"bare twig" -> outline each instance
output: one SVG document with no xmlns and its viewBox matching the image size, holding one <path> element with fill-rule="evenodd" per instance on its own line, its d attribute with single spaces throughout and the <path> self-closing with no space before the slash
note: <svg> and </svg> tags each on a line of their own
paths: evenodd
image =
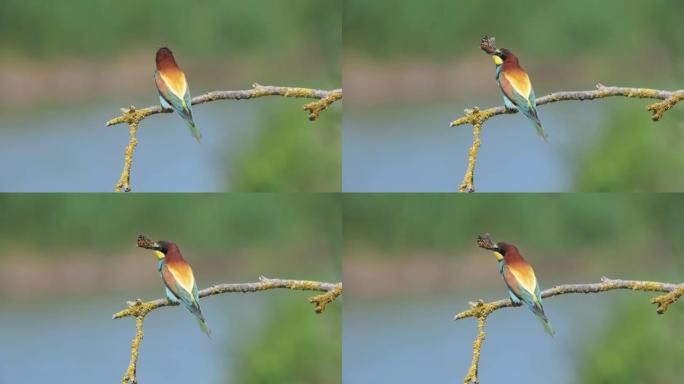
<svg viewBox="0 0 684 384">
<path fill-rule="evenodd" d="M 214 91 L 192 98 L 192 105 L 201 104 L 221 100 L 243 100 L 269 96 L 276 96 L 315 99 L 319 100 L 304 105 L 303 109 L 308 111 L 309 120 L 316 120 L 322 112 L 335 102 L 342 99 L 343 95 L 342 89 L 324 90 L 294 87 L 266 86 L 254 83 L 251 89 L 226 91 Z M 119 180 L 115 187 L 116 192 L 127 192 L 131 190 L 130 177 L 132 162 L 132 156 L 137 144 L 137 130 L 140 122 L 144 119 L 155 114 L 172 112 L 172 110 L 163 108 L 158 105 L 141 109 L 137 109 L 133 106 L 121 109 L 122 114 L 108 121 L 105 125 L 110 126 L 125 123 L 129 125 L 130 138 L 125 153 L 124 167 Z"/>
<path fill-rule="evenodd" d="M 653 112 L 651 117 L 654 122 L 660 120 L 665 112 L 684 99 L 684 89 L 671 91 L 643 88 L 608 86 L 597 84 L 596 90 L 582 91 L 564 91 L 554 92 L 536 99 L 537 106 L 555 102 L 573 100 L 579 101 L 599 99 L 609 97 L 620 96 L 630 98 L 654 99 L 663 101 L 647 105 L 646 110 Z M 476 164 L 476 159 L 480 145 L 480 132 L 483 124 L 489 119 L 498 115 L 518 113 L 517 109 L 506 109 L 503 105 L 482 110 L 477 107 L 464 110 L 465 115 L 451 122 L 451 127 L 469 124 L 473 126 L 474 131 L 473 144 L 469 151 L 467 168 L 462 182 L 459 187 L 459 192 L 475 192 L 473 176 Z M 488 54 L 493 54 L 495 50 L 495 38 L 486 36 L 481 39 L 480 48 Z"/>
<path fill-rule="evenodd" d="M 325 293 L 309 298 L 309 302 L 314 304 L 315 313 L 322 313 L 328 304 L 332 302 L 342 294 L 343 287 L 342 283 L 331 283 L 315 281 L 271 278 L 260 276 L 258 282 L 229 284 L 219 284 L 198 291 L 200 298 L 227 293 L 239 293 L 258 292 L 273 289 L 284 289 L 306 291 L 317 291 Z M 112 319 L 118 319 L 131 316 L 136 319 L 136 333 L 131 344 L 131 355 L 129 364 L 122 380 L 122 384 L 137 383 L 136 371 L 140 345 L 144 336 L 143 329 L 143 323 L 146 315 L 157 308 L 179 305 L 164 298 L 145 302 L 140 299 L 127 303 L 128 307 L 114 314 Z M 138 247 L 149 248 L 154 241 L 141 234 L 138 238 Z"/>
</svg>

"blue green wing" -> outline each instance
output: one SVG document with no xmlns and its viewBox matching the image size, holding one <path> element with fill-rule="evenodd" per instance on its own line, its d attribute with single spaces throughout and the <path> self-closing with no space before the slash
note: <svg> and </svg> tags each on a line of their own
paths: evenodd
<svg viewBox="0 0 684 384">
<path fill-rule="evenodd" d="M 185 301 L 181 300 L 186 308 L 195 316 L 202 330 L 207 336 L 211 337 L 211 332 L 207 325 L 203 315 L 200 308 L 198 290 L 196 284 L 193 287 L 192 293 L 188 293 L 188 292 L 179 287 L 184 293 Z"/>
<path fill-rule="evenodd" d="M 527 99 L 513 90 L 512 95 L 511 95 L 513 103 L 517 106 L 521 113 L 531 120 L 534 124 L 538 134 L 540 136 L 545 140 L 548 138 L 539 119 L 536 107 L 536 99 L 535 94 L 533 89 L 531 89 L 529 99 Z"/>
<path fill-rule="evenodd" d="M 553 337 L 555 333 L 547 317 L 544 312 L 540 290 L 538 284 L 535 288 L 534 295 L 530 293 L 520 285 L 518 285 L 518 289 L 521 293 L 521 299 L 535 316 L 539 319 L 543 326 L 546 332 Z"/>
<path fill-rule="evenodd" d="M 160 103 L 163 109 L 169 109 L 174 110 L 174 109 L 160 94 L 159 99 L 160 99 Z"/>
<path fill-rule="evenodd" d="M 185 94 L 183 98 L 183 102 L 181 106 L 183 108 L 183 112 L 181 114 L 188 124 L 192 134 L 194 138 L 195 137 L 198 142 L 201 140 L 202 136 L 200 132 L 196 127 L 193 119 L 192 112 L 192 99 L 191 94 L 189 89 L 187 89 Z"/>
<path fill-rule="evenodd" d="M 520 299 L 515 295 L 511 289 L 508 289 L 509 296 L 511 300 L 514 304 L 518 305 L 522 303 Z"/>
<path fill-rule="evenodd" d="M 517 109 L 517 108 L 513 102 L 504 94 L 503 97 L 505 108 L 508 110 L 513 110 Z"/>
<path fill-rule="evenodd" d="M 178 299 L 175 295 L 169 288 L 165 286 L 165 290 L 166 296 L 169 301 L 173 303 L 180 303 Z"/>
</svg>

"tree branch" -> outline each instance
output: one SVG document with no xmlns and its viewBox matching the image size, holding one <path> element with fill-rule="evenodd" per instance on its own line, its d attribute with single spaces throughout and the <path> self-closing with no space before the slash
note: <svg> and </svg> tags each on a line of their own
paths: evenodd
<svg viewBox="0 0 684 384">
<path fill-rule="evenodd" d="M 561 285 L 542 291 L 541 294 L 542 298 L 547 298 L 559 295 L 573 293 L 597 293 L 619 289 L 629 289 L 634 291 L 657 292 L 667 292 L 667 295 L 658 296 L 652 299 L 651 303 L 658 304 L 657 313 L 662 314 L 667 310 L 667 306 L 678 300 L 684 293 L 684 283 L 680 284 L 645 281 L 632 280 L 612 279 L 603 276 L 600 283 L 578 284 L 569 284 Z M 520 304 L 515 304 L 509 299 L 504 299 L 486 303 L 481 300 L 470 303 L 471 309 L 463 311 L 454 316 L 454 320 L 459 320 L 471 317 L 485 317 L 495 311 L 503 308 L 520 306 Z"/>
<path fill-rule="evenodd" d="M 333 302 L 342 294 L 343 288 L 342 283 L 330 283 L 317 281 L 270 278 L 259 276 L 259 282 L 227 284 L 219 284 L 200 290 L 198 294 L 200 298 L 227 293 L 239 293 L 258 292 L 273 289 L 285 289 L 307 291 L 318 291 L 323 293 L 312 297 L 307 300 L 313 304 L 316 313 L 322 313 L 328 304 Z M 172 302 L 165 298 L 144 302 L 139 298 L 134 301 L 127 301 L 128 307 L 114 314 L 112 319 L 118 319 L 126 317 L 135 317 L 136 323 L 136 332 L 131 345 L 131 355 L 129 364 L 122 380 L 122 384 L 138 383 L 136 373 L 140 345 L 144 336 L 143 329 L 144 318 L 153 310 L 169 306 L 176 306 L 180 304 Z M 139 235 L 137 242 L 138 247 L 151 249 L 155 242 L 144 235 Z"/>
<path fill-rule="evenodd" d="M 559 295 L 573 293 L 597 293 L 620 289 L 628 289 L 634 291 L 657 292 L 667 292 L 667 294 L 652 298 L 650 302 L 658 305 L 657 314 L 665 313 L 669 305 L 677 301 L 684 293 L 684 283 L 679 284 L 645 281 L 613 279 L 602 277 L 600 283 L 586 284 L 572 284 L 560 285 L 540 292 L 543 299 Z M 464 380 L 464 384 L 472 384 L 479 383 L 478 368 L 482 344 L 485 338 L 485 333 L 484 329 L 487 318 L 492 312 L 503 308 L 520 306 L 520 304 L 514 304 L 509 298 L 487 303 L 481 300 L 469 303 L 470 308 L 455 315 L 454 320 L 459 320 L 475 316 L 478 320 L 478 334 L 473 345 L 473 355 L 471 365 Z"/>
<path fill-rule="evenodd" d="M 322 313 L 328 304 L 332 302 L 342 294 L 342 283 L 332 283 L 303 280 L 295 280 L 261 277 L 258 282 L 230 284 L 219 284 L 199 291 L 200 298 L 227 293 L 239 293 L 258 292 L 277 288 L 306 291 L 319 291 L 325 293 L 308 298 L 309 302 L 314 304 L 316 313 Z M 118 319 L 131 316 L 136 319 L 136 333 L 131 345 L 131 355 L 128 367 L 122 379 L 122 384 L 137 383 L 136 371 L 140 345 L 143 338 L 143 323 L 145 316 L 155 309 L 179 305 L 166 299 L 159 299 L 146 302 L 138 299 L 133 302 L 128 302 L 128 307 L 114 314 L 112 319 Z"/>
<path fill-rule="evenodd" d="M 335 102 L 343 98 L 343 89 L 322 90 L 307 88 L 272 86 L 266 86 L 255 83 L 249 90 L 215 91 L 192 98 L 192 105 L 201 104 L 221 100 L 243 100 L 269 96 L 276 96 L 300 98 L 318 99 L 303 106 L 304 110 L 308 111 L 308 118 L 312 121 L 317 119 L 322 112 Z M 141 109 L 137 109 L 133 106 L 121 109 L 122 114 L 108 121 L 106 125 L 111 126 L 125 123 L 129 125 L 129 131 L 130 139 L 125 151 L 124 160 L 124 166 L 120 178 L 115 187 L 116 192 L 126 192 L 131 191 L 130 177 L 133 153 L 137 145 L 137 130 L 140 122 L 151 115 L 162 113 L 172 113 L 172 109 L 165 109 L 157 105 Z"/>
<path fill-rule="evenodd" d="M 684 90 L 668 91 L 654 89 L 607 86 L 597 83 L 597 89 L 592 91 L 562 91 L 549 94 L 537 99 L 537 106 L 560 101 L 574 100 L 581 101 L 617 96 L 632 98 L 656 99 L 663 100 L 649 105 L 645 108 L 653 113 L 651 117 L 654 122 L 660 120 L 665 112 L 684 99 Z M 483 124 L 492 117 L 500 115 L 518 113 L 517 109 L 509 110 L 502 106 L 481 110 L 477 107 L 463 110 L 466 114 L 450 123 L 451 127 L 469 124 L 473 126 L 473 144 L 469 151 L 468 164 L 464 178 L 459 188 L 459 192 L 474 192 L 475 188 L 473 178 L 480 141 L 480 132 Z"/>
<path fill-rule="evenodd" d="M 667 294 L 652 298 L 651 303 L 658 305 L 657 314 L 665 313 L 669 305 L 677 301 L 684 293 L 684 283 L 679 284 L 645 281 L 613 279 L 602 277 L 600 283 L 586 284 L 572 284 L 560 285 L 541 292 L 542 299 L 569 293 L 596 293 L 619 289 L 629 289 L 633 291 L 660 292 L 667 292 Z M 521 304 L 515 304 L 509 299 L 504 299 L 484 304 L 484 300 L 469 303 L 470 308 L 455 315 L 453 320 L 459 320 L 475 316 L 478 320 L 478 334 L 473 345 L 473 355 L 470 367 L 464 380 L 464 384 L 479 384 L 478 370 L 482 344 L 485 338 L 485 328 L 487 317 L 495 311 L 502 308 L 521 306 Z M 489 250 L 495 249 L 495 245 L 488 234 L 477 236 L 477 243 L 478 247 Z"/>
<path fill-rule="evenodd" d="M 659 121 L 664 113 L 679 102 L 684 100 L 684 89 L 669 91 L 645 88 L 638 88 L 611 86 L 605 86 L 597 83 L 596 90 L 584 91 L 564 91 L 554 92 L 536 99 L 537 106 L 555 102 L 573 100 L 579 101 L 599 99 L 609 97 L 619 96 L 631 98 L 664 100 L 649 105 L 645 108 L 653 113 L 651 117 L 654 122 Z M 482 126 L 488 119 L 500 115 L 518 113 L 517 109 L 506 109 L 503 105 L 482 110 L 477 107 L 464 110 L 465 115 L 451 122 L 450 127 L 469 124 L 473 126 L 473 143 L 469 151 L 467 168 L 462 182 L 459 187 L 459 192 L 475 192 L 474 175 L 476 160 L 480 145 L 480 134 Z M 494 38 L 485 36 L 481 41 L 481 49 L 488 54 L 492 54 L 496 48 Z"/>
</svg>

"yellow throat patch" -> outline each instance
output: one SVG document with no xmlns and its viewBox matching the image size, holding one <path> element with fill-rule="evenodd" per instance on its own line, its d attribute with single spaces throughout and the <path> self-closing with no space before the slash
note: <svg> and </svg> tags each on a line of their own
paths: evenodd
<svg viewBox="0 0 684 384">
<path fill-rule="evenodd" d="M 156 251 L 155 249 L 154 254 L 159 260 L 160 260 L 164 258 L 165 256 L 163 252 L 159 251 Z"/>
<path fill-rule="evenodd" d="M 496 252 L 493 252 L 494 255 L 498 262 L 499 261 L 500 261 L 504 259 L 504 257 L 501 253 L 494 251 Z"/>
<path fill-rule="evenodd" d="M 493 62 L 497 65 L 499 65 L 503 64 L 503 60 L 499 57 L 495 55 L 493 55 L 492 58 Z"/>
</svg>

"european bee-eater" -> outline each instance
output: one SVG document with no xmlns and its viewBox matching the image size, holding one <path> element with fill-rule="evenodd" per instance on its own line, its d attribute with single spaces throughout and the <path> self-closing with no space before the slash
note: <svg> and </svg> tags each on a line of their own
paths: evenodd
<svg viewBox="0 0 684 384">
<path fill-rule="evenodd" d="M 524 303 L 537 317 L 542 323 L 547 333 L 553 336 L 554 332 L 544 311 L 538 283 L 534 271 L 531 266 L 523 257 L 519 252 L 516 246 L 508 243 L 500 242 L 493 245 L 487 237 L 488 243 L 482 244 L 482 236 L 477 240 L 481 247 L 488 249 L 493 251 L 499 265 L 499 271 L 508 289 L 509 296 L 513 303 L 518 304 Z"/>
<path fill-rule="evenodd" d="M 536 100 L 534 91 L 528 75 L 520 65 L 517 57 L 513 53 L 506 49 L 498 49 L 493 52 L 492 58 L 496 66 L 496 80 L 502 91 L 505 107 L 510 110 L 516 107 L 519 111 L 533 122 L 539 135 L 547 142 L 547 136 L 539 119 L 536 108 Z"/>
<path fill-rule="evenodd" d="M 185 75 L 181 69 L 177 64 L 170 49 L 163 47 L 156 52 L 156 62 L 155 81 L 159 93 L 161 106 L 166 109 L 173 109 L 187 122 L 192 134 L 199 142 L 202 137 L 193 120 L 191 107 L 192 99 Z"/>
<path fill-rule="evenodd" d="M 196 317 L 203 332 L 210 336 L 210 331 L 201 312 L 197 287 L 191 267 L 183 258 L 177 245 L 168 241 L 159 241 L 152 244 L 152 248 L 156 257 L 158 258 L 158 268 L 165 288 L 167 299 L 172 302 L 177 303 L 179 302 Z"/>
</svg>

